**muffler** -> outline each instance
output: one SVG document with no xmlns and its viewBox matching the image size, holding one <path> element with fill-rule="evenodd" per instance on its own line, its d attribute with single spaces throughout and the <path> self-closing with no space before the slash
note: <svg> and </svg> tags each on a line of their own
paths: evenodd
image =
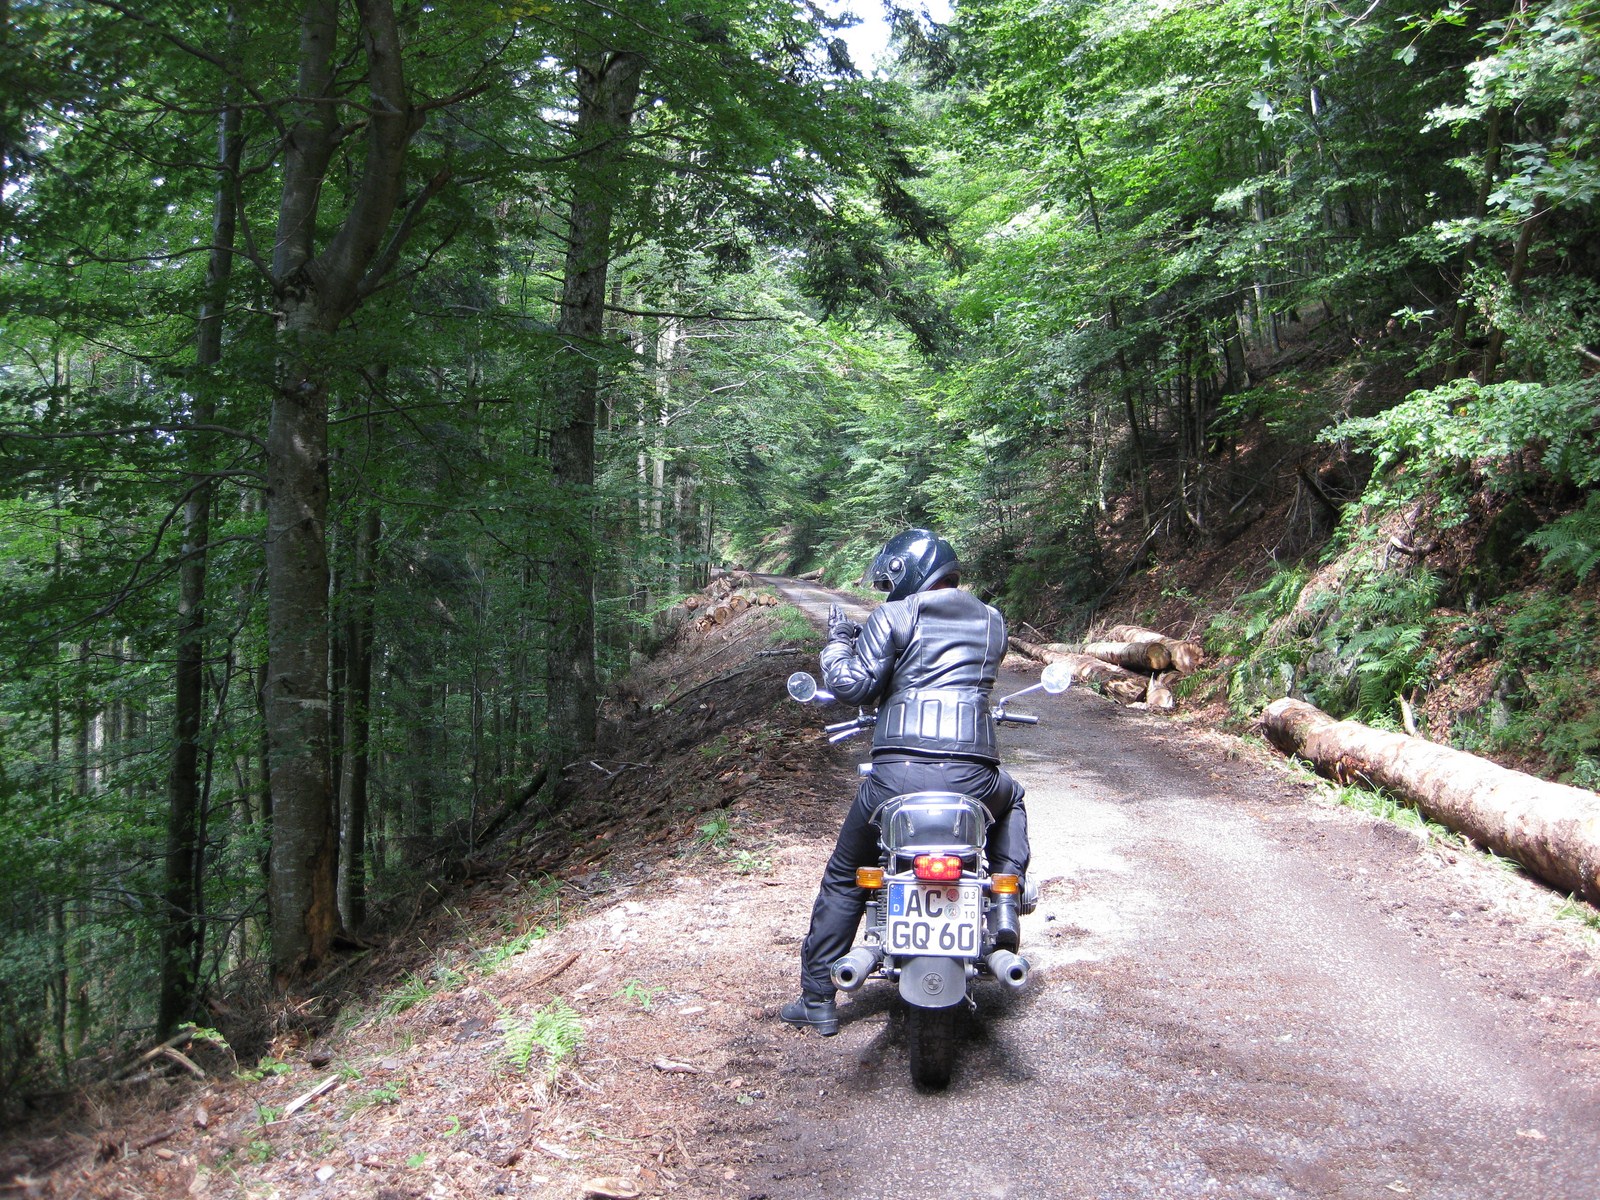
<svg viewBox="0 0 1600 1200">
<path fill-rule="evenodd" d="M 990 954 L 985 961 L 989 969 L 997 980 L 1014 989 L 1020 989 L 1026 984 L 1029 972 L 1029 965 L 1026 959 L 1008 950 L 998 949 Z"/>
<path fill-rule="evenodd" d="M 853 992 L 859 989 L 878 967 L 883 957 L 883 949 L 870 946 L 857 946 L 844 956 L 835 961 L 830 970 L 831 978 L 836 987 L 846 992 Z"/>
</svg>

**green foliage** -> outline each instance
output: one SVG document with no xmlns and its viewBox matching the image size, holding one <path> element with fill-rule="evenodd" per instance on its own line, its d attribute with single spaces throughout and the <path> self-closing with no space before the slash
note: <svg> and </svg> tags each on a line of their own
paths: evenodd
<svg viewBox="0 0 1600 1200">
<path fill-rule="evenodd" d="M 802 610 L 791 604 L 781 603 L 775 609 L 777 624 L 769 639 L 773 644 L 787 644 L 814 645 L 820 638 L 819 632 L 811 620 Z"/>
<path fill-rule="evenodd" d="M 764 847 L 754 849 L 736 846 L 728 855 L 728 866 L 737 875 L 762 875 L 770 873 L 773 867 L 773 862 L 768 849 Z"/>
<path fill-rule="evenodd" d="M 1213 619 L 1206 642 L 1217 653 L 1238 659 L 1230 669 L 1230 704 L 1236 714 L 1251 714 L 1266 700 L 1289 694 L 1302 695 L 1336 716 L 1351 716 L 1382 725 L 1394 725 L 1399 697 L 1410 699 L 1430 685 L 1435 653 L 1429 646 L 1441 581 L 1430 573 L 1384 569 L 1380 557 L 1374 565 L 1355 565 L 1374 556 L 1372 548 L 1349 555 L 1338 581 L 1307 590 L 1312 578 L 1304 566 L 1280 568 L 1260 587 L 1240 597 L 1230 610 Z"/>
<path fill-rule="evenodd" d="M 1428 686 L 1434 655 L 1425 649 L 1439 590 L 1439 578 L 1425 570 L 1412 573 L 1376 568 L 1347 574 L 1339 593 L 1326 596 L 1329 618 L 1323 634 L 1323 645 L 1332 653 L 1334 668 L 1306 685 L 1319 705 L 1337 716 L 1352 715 L 1370 723 L 1394 725 L 1398 699 Z"/>
<path fill-rule="evenodd" d="M 1600 435 L 1592 416 L 1600 397 L 1600 379 L 1553 385 L 1513 382 L 1484 386 L 1469 378 L 1411 394 L 1405 401 L 1378 416 L 1348 420 L 1325 432 L 1323 441 L 1344 440 L 1375 455 L 1377 468 L 1363 502 L 1378 509 L 1395 507 L 1428 493 L 1440 496 L 1445 502 L 1439 513 L 1447 522 L 1465 519 L 1467 497 L 1480 490 L 1507 493 L 1527 488 L 1537 476 L 1588 488 L 1600 484 Z"/>
<path fill-rule="evenodd" d="M 733 834 L 732 820 L 726 813 L 718 812 L 713 814 L 696 828 L 695 848 L 719 853 L 725 851 L 731 842 Z"/>
<path fill-rule="evenodd" d="M 1324 790 L 1341 806 L 1348 807 L 1414 832 L 1429 842 L 1456 845 L 1462 840 L 1446 827 L 1429 819 L 1414 805 L 1401 800 L 1380 789 L 1358 786 L 1324 785 Z"/>
<path fill-rule="evenodd" d="M 1470 635 L 1484 651 L 1502 660 L 1501 687 L 1476 711 L 1468 714 L 1450 731 L 1455 742 L 1465 749 L 1522 756 L 1534 751 L 1580 786 L 1595 786 L 1595 763 L 1600 760 L 1600 712 L 1588 677 L 1597 663 L 1596 643 L 1600 636 L 1600 608 L 1593 601 L 1551 591 L 1536 590 L 1503 599 L 1490 611 L 1480 614 Z"/>
<path fill-rule="evenodd" d="M 1556 909 L 1556 915 L 1559 919 L 1577 922 L 1591 931 L 1600 931 L 1600 909 L 1570 894 Z"/>
<path fill-rule="evenodd" d="M 255 1067 L 237 1072 L 237 1077 L 246 1082 L 257 1082 L 266 1078 L 291 1073 L 293 1069 L 292 1065 L 269 1056 L 260 1060 Z"/>
<path fill-rule="evenodd" d="M 367 1089 L 348 1103 L 346 1107 L 346 1116 L 352 1115 L 372 1107 L 393 1105 L 398 1103 L 404 1091 L 405 1085 L 404 1081 L 396 1080 Z"/>
<path fill-rule="evenodd" d="M 395 1016 L 426 1002 L 439 992 L 456 988 L 466 982 L 466 978 L 461 972 L 439 963 L 425 972 L 407 972 L 400 983 L 387 994 L 380 1003 L 380 1011 L 387 1016 Z"/>
<path fill-rule="evenodd" d="M 1207 643 L 1221 654 L 1236 656 L 1246 654 L 1251 647 L 1259 643 L 1278 622 L 1296 607 L 1308 578 L 1308 571 L 1303 565 L 1279 566 L 1262 586 L 1240 596 L 1231 609 L 1214 617 L 1207 638 Z"/>
<path fill-rule="evenodd" d="M 501 1057 L 510 1068 L 520 1073 L 529 1070 L 537 1055 L 545 1081 L 553 1081 L 561 1066 L 581 1045 L 584 1037 L 581 1022 L 575 1010 L 558 1000 L 537 1009 L 530 1018 L 522 1019 L 502 1010 L 499 1022 L 503 1037 Z"/>
<path fill-rule="evenodd" d="M 1581 583 L 1586 580 L 1600 562 L 1600 492 L 1592 492 L 1583 508 L 1559 518 L 1544 528 L 1529 535 L 1527 543 L 1543 553 L 1542 564 L 1547 571 L 1567 571 Z"/>
<path fill-rule="evenodd" d="M 477 963 L 486 975 L 492 975 L 512 959 L 524 953 L 536 943 L 548 936 L 548 930 L 542 925 L 531 928 L 507 941 L 486 949 L 478 955 Z"/>
<path fill-rule="evenodd" d="M 666 990 L 661 985 L 651 985 L 637 979 L 630 979 L 612 995 L 624 998 L 646 1011 L 650 1010 L 655 998 Z"/>
</svg>

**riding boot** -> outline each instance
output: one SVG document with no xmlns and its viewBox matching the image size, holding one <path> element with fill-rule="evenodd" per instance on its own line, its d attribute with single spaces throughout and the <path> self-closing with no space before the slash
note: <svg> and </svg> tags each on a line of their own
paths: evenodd
<svg viewBox="0 0 1600 1200">
<path fill-rule="evenodd" d="M 802 1028 L 813 1028 L 822 1036 L 831 1036 L 837 1033 L 839 1025 L 835 1000 L 829 996 L 821 996 L 806 992 L 796 999 L 782 1006 L 779 1012 L 780 1019 L 786 1023 Z"/>
</svg>

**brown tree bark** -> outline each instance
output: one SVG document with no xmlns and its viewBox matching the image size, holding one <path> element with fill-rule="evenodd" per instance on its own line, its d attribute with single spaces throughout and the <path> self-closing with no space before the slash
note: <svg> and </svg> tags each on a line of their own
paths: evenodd
<svg viewBox="0 0 1600 1200">
<path fill-rule="evenodd" d="M 1354 721 L 1337 721 L 1313 706 L 1287 697 L 1269 704 L 1258 721 L 1264 733 L 1279 750 L 1306 758 L 1321 772 L 1342 782 L 1360 781 L 1392 792 L 1417 805 L 1426 816 L 1513 860 L 1553 887 L 1600 903 L 1600 797 L 1593 792 L 1546 781 L 1502 767 L 1477 756 L 1406 735 L 1376 730 Z"/>
<path fill-rule="evenodd" d="M 550 584 L 551 623 L 546 654 L 547 715 L 553 783 L 559 779 L 559 768 L 593 741 L 598 707 L 595 657 L 593 489 L 595 466 L 595 429 L 600 380 L 597 351 L 603 338 L 606 282 L 610 260 L 613 217 L 625 182 L 624 153 L 644 66 L 642 55 L 614 51 L 585 56 L 576 65 L 578 112 L 574 131 L 576 164 L 558 332 L 566 347 L 557 373 L 556 426 L 551 435 L 550 462 L 565 523 L 555 533 Z"/>
<path fill-rule="evenodd" d="M 338 929 L 336 897 L 337 828 L 330 767 L 329 626 L 327 531 L 328 495 L 328 347 L 342 324 L 393 266 L 417 211 L 445 181 L 439 176 L 414 196 L 408 218 L 389 231 L 402 197 L 408 146 L 422 121 L 407 92 L 397 23 L 391 0 L 355 0 L 368 76 L 362 132 L 364 159 L 343 219 L 323 248 L 317 249 L 318 212 L 334 153 L 353 134 L 341 127 L 334 69 L 339 57 L 337 0 L 306 0 L 302 7 L 296 114 L 287 135 L 272 272 L 277 304 L 279 366 L 267 440 L 267 504 L 268 670 L 266 712 L 274 811 L 270 891 L 273 966 L 280 981 L 312 969 L 327 957 Z"/>
<path fill-rule="evenodd" d="M 372 690 L 374 592 L 375 587 L 374 554 L 382 525 L 377 507 L 372 504 L 363 515 L 355 531 L 345 651 L 347 657 L 340 801 L 340 848 L 338 868 L 338 899 L 340 915 L 347 929 L 358 932 L 365 920 L 366 838 L 367 834 L 370 718 Z"/>
<path fill-rule="evenodd" d="M 1165 670 L 1171 666 L 1172 658 L 1163 640 L 1145 640 L 1141 641 L 1110 641 L 1089 643 L 1084 646 L 1084 653 L 1128 670 L 1154 673 Z"/>
<path fill-rule="evenodd" d="M 174 699 L 173 749 L 168 781 L 168 816 L 165 854 L 157 1036 L 163 1038 L 195 1012 L 203 938 L 201 907 L 202 868 L 199 860 L 201 796 L 200 739 L 204 701 L 205 605 L 210 513 L 214 490 L 208 474 L 210 436 L 204 429 L 213 422 L 215 405 L 204 379 L 196 390 L 188 448 L 192 468 L 184 511 L 183 560 L 180 568 Z M 240 109 L 226 102 L 218 126 L 218 185 L 213 202 L 212 237 L 206 285 L 197 323 L 196 363 L 203 375 L 222 361 L 223 319 L 232 271 L 237 223 L 237 181 L 242 147 Z"/>
<path fill-rule="evenodd" d="M 1145 699 L 1149 682 L 1147 678 L 1087 654 L 1057 650 L 1012 637 L 1008 639 L 1012 648 L 1025 655 L 1045 663 L 1064 662 L 1071 666 L 1074 682 L 1086 682 L 1098 686 L 1103 693 L 1123 704 L 1136 703 Z"/>
<path fill-rule="evenodd" d="M 1204 658 L 1204 651 L 1197 643 L 1169 638 L 1161 633 L 1141 627 L 1126 625 L 1117 625 L 1107 631 L 1106 638 L 1113 642 L 1159 642 L 1166 648 L 1173 668 L 1183 674 L 1191 673 L 1202 665 Z"/>
</svg>

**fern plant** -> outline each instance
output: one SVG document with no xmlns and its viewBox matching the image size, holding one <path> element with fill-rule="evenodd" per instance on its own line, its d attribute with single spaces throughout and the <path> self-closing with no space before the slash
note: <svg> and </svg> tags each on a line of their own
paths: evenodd
<svg viewBox="0 0 1600 1200">
<path fill-rule="evenodd" d="M 537 1052 L 542 1058 L 544 1079 L 548 1082 L 553 1080 L 563 1062 L 576 1051 L 583 1041 L 583 1028 L 578 1014 L 569 1006 L 558 1000 L 539 1008 L 528 1019 L 518 1018 L 502 1008 L 498 1023 L 503 1036 L 501 1055 L 504 1062 L 518 1073 L 529 1070 Z"/>
<path fill-rule="evenodd" d="M 1321 699 L 1331 711 L 1351 708 L 1364 719 L 1385 724 L 1393 719 L 1398 697 L 1426 686 L 1436 656 L 1426 645 L 1441 584 L 1438 576 L 1428 570 L 1405 575 L 1389 571 L 1372 571 L 1353 577 L 1338 600 L 1338 612 L 1325 634 L 1326 648 L 1347 667 L 1354 686 L 1354 693 L 1331 679 Z"/>
<path fill-rule="evenodd" d="M 1549 571 L 1568 571 L 1582 583 L 1600 562 L 1600 492 L 1591 493 L 1584 509 L 1563 516 L 1543 529 L 1529 535 L 1526 543 L 1543 553 L 1542 566 Z"/>
</svg>

